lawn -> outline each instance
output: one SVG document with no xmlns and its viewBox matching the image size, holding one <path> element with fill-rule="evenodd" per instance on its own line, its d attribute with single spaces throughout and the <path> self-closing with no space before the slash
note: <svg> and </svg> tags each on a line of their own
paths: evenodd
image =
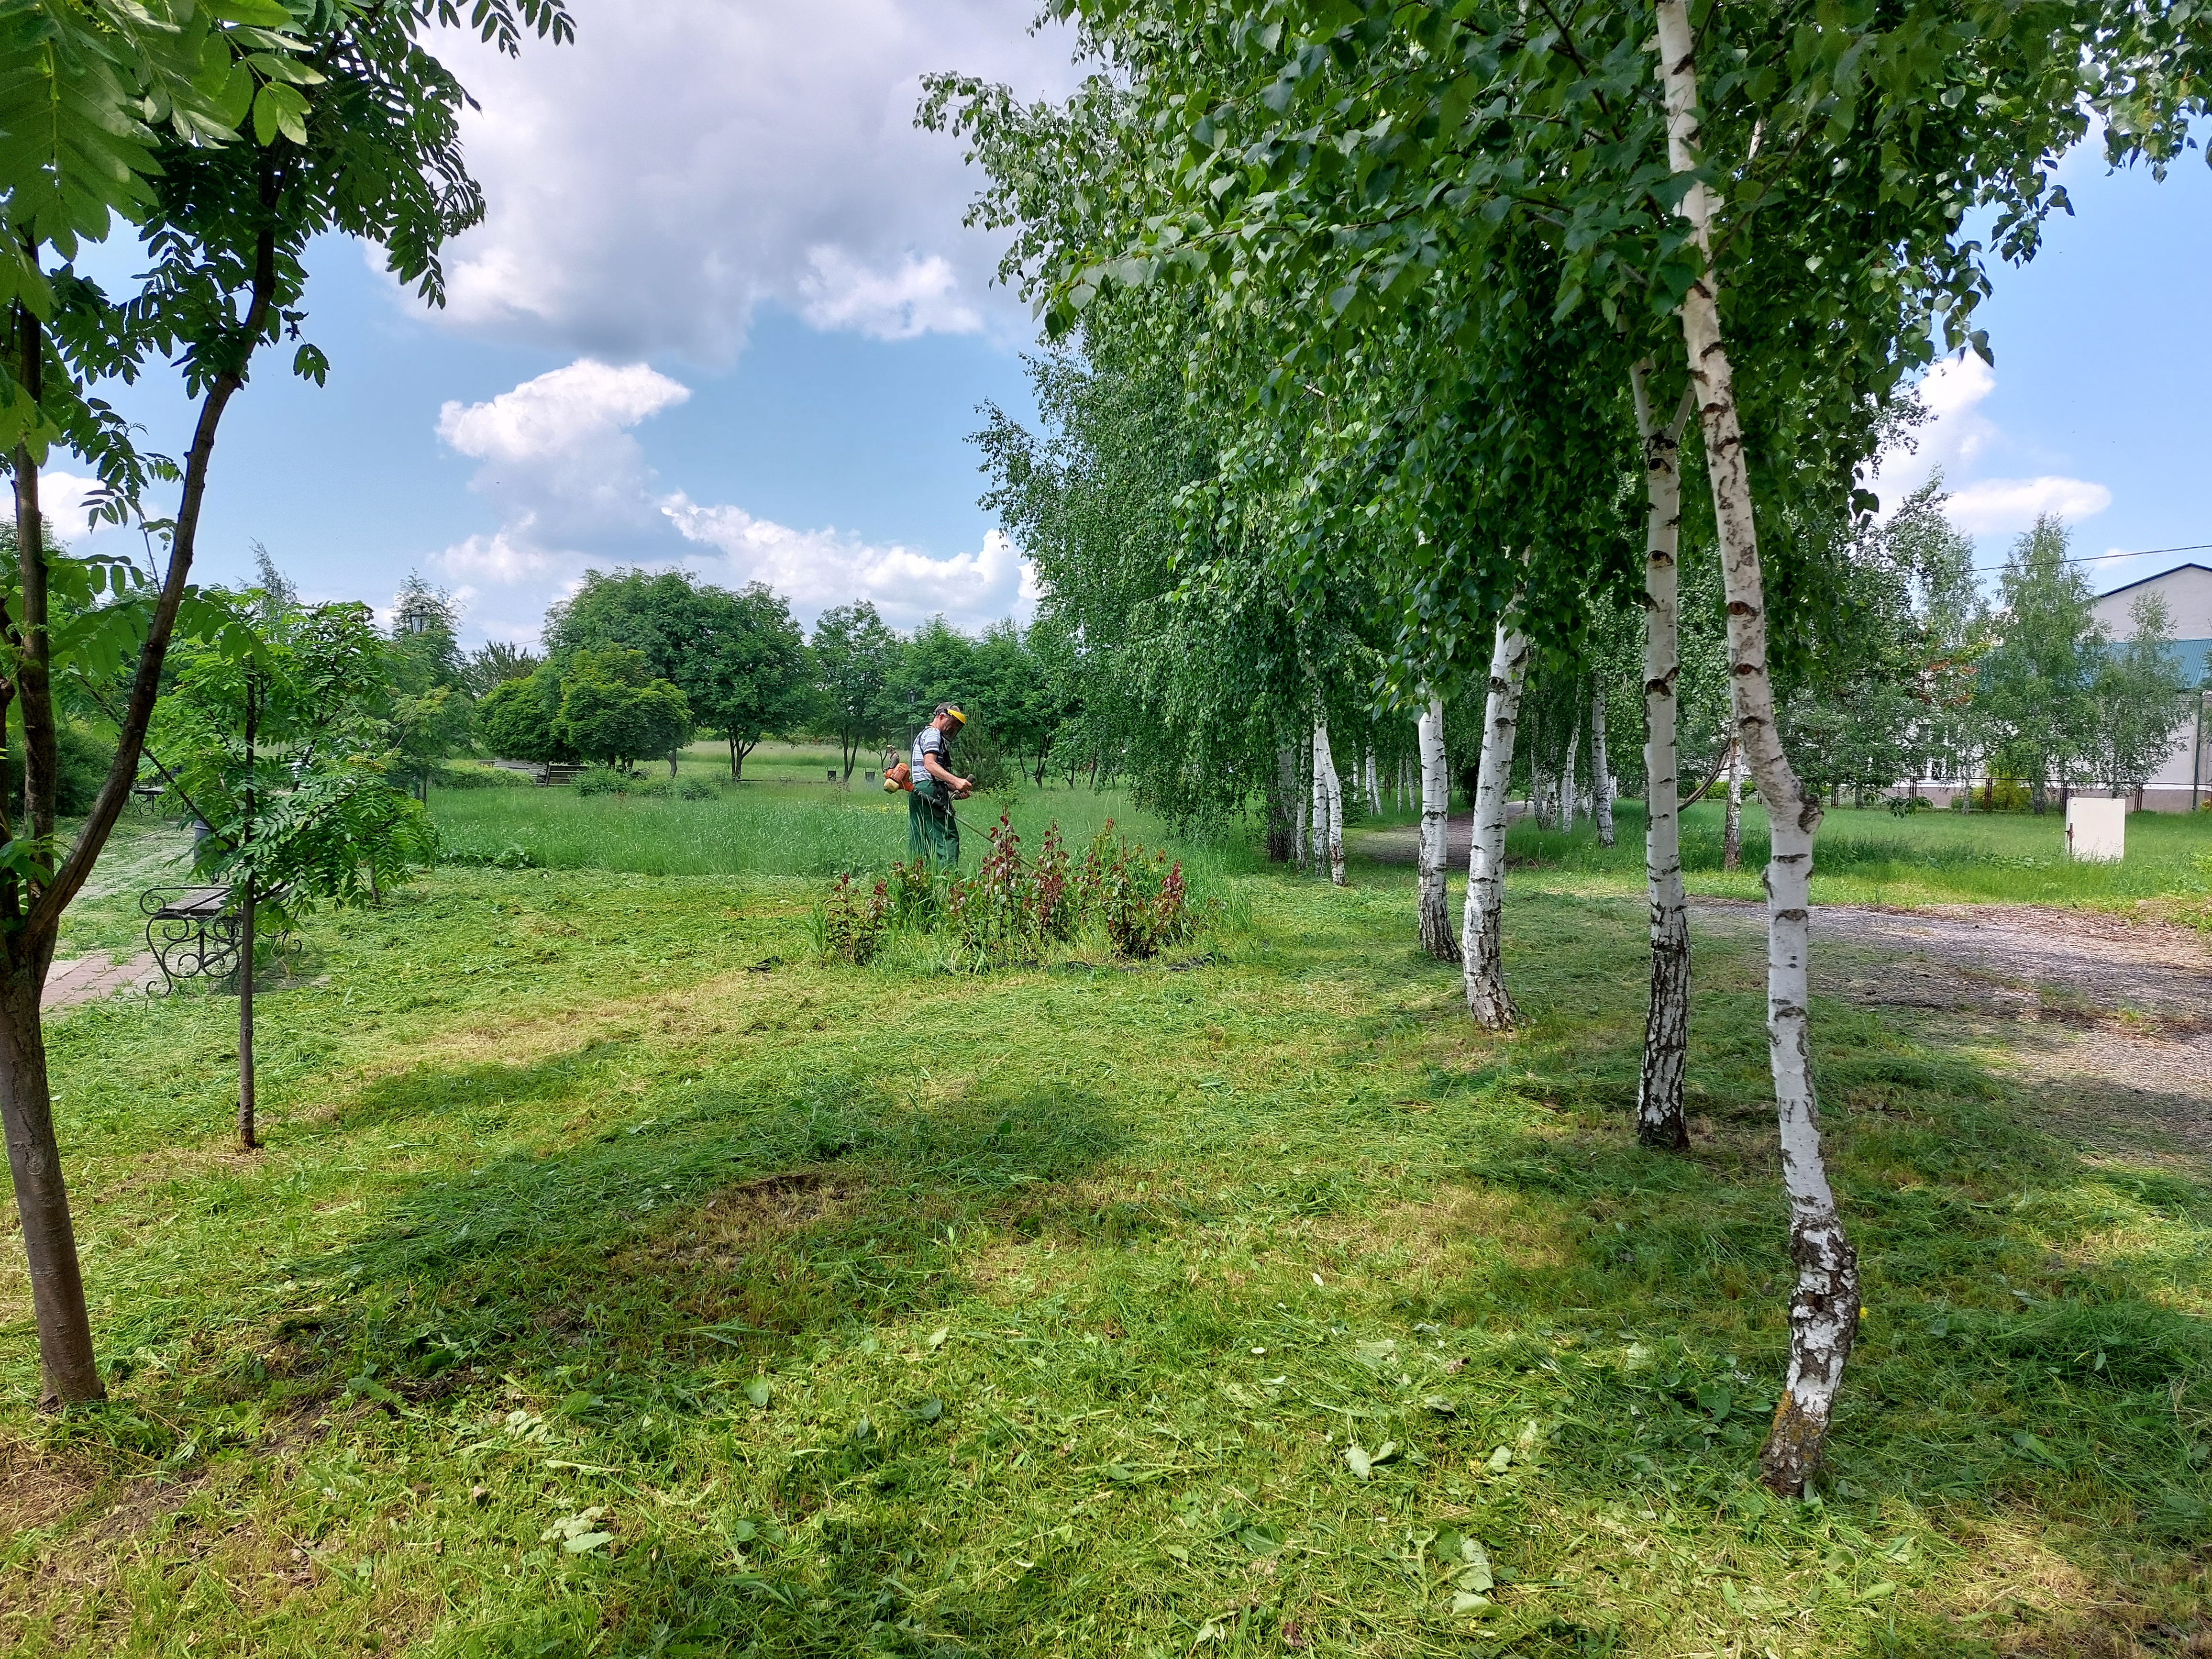
<svg viewBox="0 0 2212 1659">
<path fill-rule="evenodd" d="M 2006 1052 L 2018 1029 L 1816 999 L 1819 1077 L 1839 1184 L 1867 1273 L 1869 1311 L 1818 1503 L 1783 1505 L 1756 1485 L 1756 1449 L 1784 1353 L 1782 1233 L 1754 942 L 1700 938 L 1688 1154 L 1642 1152 L 1630 1129 L 1644 971 L 1634 857 L 1517 839 L 1507 950 L 1525 1028 L 1486 1036 L 1458 1013 L 1456 977 L 1411 947 L 1411 872 L 1357 863 L 1350 891 L 1255 867 L 1246 850 L 1180 845 L 1221 919 L 1174 965 L 1121 966 L 1086 947 L 1037 969 L 951 975 L 913 953 L 860 969 L 811 961 L 803 925 L 822 870 L 902 855 L 904 825 L 853 793 L 763 781 L 715 802 L 639 802 L 489 788 L 433 797 L 451 837 L 512 836 L 557 869 L 441 868 L 373 913 L 313 924 L 301 981 L 261 1002 L 265 1152 L 229 1150 L 231 1002 L 208 996 L 86 1006 L 53 1024 L 57 1090 L 110 1403 L 40 1418 L 27 1294 L 13 1241 L 0 1255 L 0 1456 L 7 1459 L 0 1645 L 43 1654 L 1818 1655 L 2179 1654 L 2206 1640 L 2212 1519 L 2212 1223 L 2199 1147 L 2130 1152 L 2069 1139 Z M 1881 816 L 1854 871 L 1909 868 L 1917 892 L 1968 879 L 1926 827 Z M 1110 809 L 1080 789 L 1016 805 L 1083 831 Z M 782 832 L 798 849 L 746 868 Z"/>
</svg>

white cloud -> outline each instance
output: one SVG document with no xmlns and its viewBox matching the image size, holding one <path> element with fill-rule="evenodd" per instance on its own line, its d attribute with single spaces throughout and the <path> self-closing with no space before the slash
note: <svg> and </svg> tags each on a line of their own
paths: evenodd
<svg viewBox="0 0 2212 1659">
<path fill-rule="evenodd" d="M 459 578 L 472 578 L 507 586 L 548 570 L 553 560 L 541 550 L 519 544 L 505 529 L 489 537 L 473 535 L 444 550 L 440 561 L 447 574 Z M 526 520 L 515 529 L 526 535 L 531 526 Z"/>
<path fill-rule="evenodd" d="M 1966 354 L 1938 362 L 1920 382 L 1920 395 L 1931 417 L 1915 434 L 1914 447 L 1886 450 L 1875 465 L 1875 478 L 1886 508 L 1894 508 L 1940 468 L 1948 490 L 1945 511 L 1961 530 L 1972 535 L 2028 530 L 2041 513 L 2074 522 L 2102 511 L 2112 502 L 2112 491 L 2102 484 L 2051 472 L 2028 477 L 1973 477 L 1984 461 L 2018 447 L 1979 408 L 1998 385 L 1993 369 L 1976 356 Z"/>
<path fill-rule="evenodd" d="M 1948 515 L 1960 529 L 1970 534 L 2021 532 L 2032 527 L 2037 517 L 2045 514 L 2074 523 L 2103 511 L 2112 501 L 2112 491 L 2103 485 L 2064 477 L 2045 476 L 2025 479 L 1990 479 L 1971 483 L 1952 489 L 1945 506 Z"/>
<path fill-rule="evenodd" d="M 533 379 L 484 403 L 465 406 L 454 400 L 443 404 L 437 429 L 439 436 L 461 454 L 496 463 L 526 464 L 553 459 L 568 459 L 580 448 L 599 445 L 608 437 L 689 398 L 690 389 L 641 363 L 617 368 L 586 358 Z"/>
<path fill-rule="evenodd" d="M 958 140 L 913 128 L 924 72 L 952 69 L 1012 82 L 1035 95 L 1070 85 L 1069 35 L 1057 26 L 1032 35 L 1035 0 L 813 0 L 803 6 L 748 0 L 579 0 L 577 43 L 557 50 L 537 42 L 511 62 L 452 35 L 441 46 L 483 106 L 464 122 L 468 155 L 491 204 L 485 225 L 459 240 L 448 262 L 453 323 L 604 356 L 680 356 L 724 365 L 741 349 L 756 305 L 779 301 L 820 326 L 901 339 L 926 332 L 975 332 L 990 313 L 1013 328 L 1022 308 L 987 291 L 1000 240 L 960 224 L 978 182 Z"/>
<path fill-rule="evenodd" d="M 795 611 L 809 619 L 830 606 L 863 599 L 872 601 L 893 625 L 908 626 L 940 612 L 957 625 L 972 627 L 1034 610 L 1035 589 L 1028 566 L 1000 531 L 988 532 L 981 550 L 939 557 L 898 544 L 878 545 L 833 528 L 797 530 L 755 516 L 735 506 L 701 506 L 678 492 L 662 504 L 669 520 L 688 541 L 717 550 L 727 568 L 713 573 L 728 582 L 763 581 L 793 600 Z"/>
<path fill-rule="evenodd" d="M 465 405 L 449 400 L 441 408 L 436 433 L 450 448 L 482 463 L 471 487 L 498 505 L 506 522 L 492 536 L 474 535 L 446 549 L 439 560 L 447 575 L 511 586 L 587 556 L 623 556 L 641 534 L 649 538 L 659 528 L 651 501 L 652 471 L 630 428 L 690 398 L 689 388 L 641 363 L 616 367 L 586 358 L 531 380 L 485 402 Z"/>
<path fill-rule="evenodd" d="M 448 447 L 482 463 L 471 487 L 501 510 L 501 526 L 449 545 L 437 559 L 447 577 L 506 591 L 482 625 L 498 637 L 526 637 L 513 608 L 571 592 L 587 565 L 691 566 L 718 583 L 765 582 L 791 599 L 802 620 L 858 598 L 872 600 L 893 625 L 908 626 L 938 613 L 966 628 L 1035 611 L 1034 573 L 1001 532 L 988 532 L 981 549 L 940 557 L 900 544 L 877 544 L 832 527 L 797 530 L 728 504 L 698 504 L 684 491 L 663 491 L 632 428 L 690 396 L 687 387 L 641 363 L 620 368 L 582 358 L 482 403 L 444 404 L 436 430 Z"/>
<path fill-rule="evenodd" d="M 810 324 L 824 330 L 852 329 L 874 338 L 901 341 L 927 332 L 966 334 L 981 331 L 981 316 L 957 296 L 957 278 L 950 263 L 940 255 L 920 260 L 908 254 L 896 270 L 883 276 L 860 267 L 840 249 L 823 246 L 809 251 L 810 274 L 801 279 L 802 314 Z"/>
</svg>

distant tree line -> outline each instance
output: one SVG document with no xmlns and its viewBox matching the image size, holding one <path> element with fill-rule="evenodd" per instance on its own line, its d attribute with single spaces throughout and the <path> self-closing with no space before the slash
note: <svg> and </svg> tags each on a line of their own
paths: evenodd
<svg viewBox="0 0 2212 1659">
<path fill-rule="evenodd" d="M 784 598 L 757 581 L 733 591 L 701 581 L 689 571 L 588 571 L 579 590 L 548 611 L 539 652 L 495 641 L 465 654 L 451 599 L 415 576 L 398 595 L 392 627 L 404 773 L 422 788 L 444 758 L 470 751 L 514 761 L 631 767 L 655 759 L 673 765 L 677 750 L 703 735 L 725 744 L 732 781 L 742 781 L 745 758 L 769 738 L 836 742 L 847 778 L 877 745 L 902 745 L 939 701 L 958 702 L 968 717 L 962 764 L 988 786 L 1020 775 L 1043 780 L 1071 712 L 1054 633 L 1001 621 L 971 636 L 937 617 L 902 634 L 864 599 L 823 612 L 809 639 Z M 1070 775 L 1087 760 L 1057 755 Z"/>
</svg>

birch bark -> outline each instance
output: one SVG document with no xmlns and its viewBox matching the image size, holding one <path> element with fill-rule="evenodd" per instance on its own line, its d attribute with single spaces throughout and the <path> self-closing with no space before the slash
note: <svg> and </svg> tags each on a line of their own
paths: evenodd
<svg viewBox="0 0 2212 1659">
<path fill-rule="evenodd" d="M 1769 911 L 1768 1030 L 1796 1285 L 1790 1304 L 1791 1351 L 1784 1386 L 1761 1457 L 1765 1483 L 1784 1495 L 1802 1496 L 1820 1462 L 1860 1315 L 1858 1269 L 1826 1171 L 1810 1064 L 1808 994 L 1809 878 L 1820 806 L 1793 772 L 1780 742 L 1767 664 L 1763 588 L 1748 471 L 1711 264 L 1680 307 L 1687 365 L 1695 388 L 1723 556 L 1734 725 L 1771 824 L 1771 852 L 1765 875 Z M 1672 172 L 1688 173 L 1698 166 L 1695 42 L 1685 0 L 1656 0 L 1658 40 Z M 1680 208 L 1701 250 L 1710 252 L 1713 201 L 1701 179 L 1690 185 Z"/>
<path fill-rule="evenodd" d="M 1726 797 L 1723 866 L 1725 872 L 1739 871 L 1741 861 L 1741 795 L 1745 769 L 1740 741 L 1732 734 L 1726 764 Z"/>
<path fill-rule="evenodd" d="M 1302 739 L 1298 744 L 1297 763 L 1301 775 L 1297 780 L 1298 791 L 1295 812 L 1296 824 L 1296 862 L 1301 872 L 1309 870 L 1312 856 L 1312 802 L 1315 786 L 1312 763 L 1312 745 L 1310 739 Z"/>
<path fill-rule="evenodd" d="M 1421 763 L 1418 908 L 1419 937 L 1425 951 L 1440 961 L 1460 962 L 1462 951 L 1450 927 L 1447 902 L 1447 876 L 1449 782 L 1443 731 L 1443 701 L 1433 696 L 1419 719 L 1418 737 Z"/>
<path fill-rule="evenodd" d="M 1343 840 L 1342 786 L 1334 763 L 1326 723 L 1316 723 L 1314 739 L 1316 862 L 1325 852 L 1331 883 L 1340 887 L 1346 884 Z"/>
<path fill-rule="evenodd" d="M 1613 781 L 1610 773 L 1607 741 L 1605 695 L 1602 680 L 1594 680 L 1590 715 L 1592 739 L 1591 769 L 1593 811 L 1600 847 L 1610 848 L 1616 843 L 1613 815 Z"/>
<path fill-rule="evenodd" d="M 1512 620 L 1499 623 L 1490 675 L 1474 809 L 1468 880 L 1462 916 L 1462 950 L 1465 991 L 1470 1012 L 1483 1026 L 1507 1030 L 1516 1021 L 1518 1012 L 1503 980 L 1501 943 L 1504 854 L 1507 816 L 1506 790 L 1511 770 L 1519 707 L 1529 656 L 1528 642 Z"/>
<path fill-rule="evenodd" d="M 1382 810 L 1379 789 L 1377 765 L 1373 750 L 1370 748 L 1364 751 L 1364 781 L 1367 805 L 1369 811 L 1378 817 Z"/>
<path fill-rule="evenodd" d="M 1581 738 L 1581 721 L 1577 718 L 1571 733 L 1560 777 L 1559 804 L 1559 829 L 1571 833 L 1575 824 L 1578 806 L 1579 787 L 1577 780 L 1577 763 Z"/>
<path fill-rule="evenodd" d="M 1678 550 L 1680 509 L 1680 440 L 1694 405 L 1688 390 L 1668 425 L 1661 426 L 1650 405 L 1647 362 L 1632 368 L 1632 390 L 1646 462 L 1647 543 L 1644 674 L 1647 738 L 1644 749 L 1647 799 L 1646 858 L 1651 949 L 1650 976 L 1638 1108 L 1638 1139 L 1650 1146 L 1678 1150 L 1688 1145 L 1683 1103 L 1688 1020 L 1691 950 L 1680 858 Z"/>
</svg>

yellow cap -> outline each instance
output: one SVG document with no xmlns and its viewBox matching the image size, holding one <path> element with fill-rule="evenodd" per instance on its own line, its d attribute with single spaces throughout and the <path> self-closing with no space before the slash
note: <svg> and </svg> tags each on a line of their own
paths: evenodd
<svg viewBox="0 0 2212 1659">
<path fill-rule="evenodd" d="M 957 725 L 964 726 L 966 718 L 963 712 L 957 705 L 949 707 L 946 711 Z"/>
</svg>

